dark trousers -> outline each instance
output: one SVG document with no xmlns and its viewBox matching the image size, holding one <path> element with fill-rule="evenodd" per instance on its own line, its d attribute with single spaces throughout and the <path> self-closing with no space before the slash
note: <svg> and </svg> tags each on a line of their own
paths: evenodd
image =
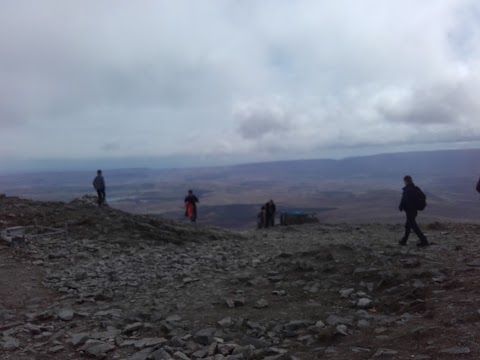
<svg viewBox="0 0 480 360">
<path fill-rule="evenodd" d="M 269 214 L 267 220 L 267 226 L 269 227 L 273 227 L 275 222 L 275 214 L 273 213 L 274 214 Z"/>
<path fill-rule="evenodd" d="M 405 233 L 402 241 L 406 243 L 412 230 L 417 235 L 421 242 L 425 242 L 427 241 L 425 236 L 420 229 L 416 221 L 417 213 L 417 211 L 410 211 L 406 213 Z"/>
<path fill-rule="evenodd" d="M 98 203 L 99 207 L 103 202 L 104 204 L 106 196 L 105 190 L 106 189 L 97 189 L 98 199 Z"/>
</svg>

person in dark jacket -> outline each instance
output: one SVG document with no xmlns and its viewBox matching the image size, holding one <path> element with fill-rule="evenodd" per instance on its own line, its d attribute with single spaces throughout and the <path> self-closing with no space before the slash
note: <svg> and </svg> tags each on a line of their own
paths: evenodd
<svg viewBox="0 0 480 360">
<path fill-rule="evenodd" d="M 403 188 L 403 192 L 399 208 L 400 211 L 404 211 L 406 214 L 405 233 L 403 238 L 399 242 L 400 245 L 406 245 L 406 243 L 412 230 L 417 235 L 420 240 L 417 244 L 417 246 L 425 246 L 429 245 L 429 244 L 425 236 L 420 229 L 417 224 L 416 219 L 418 212 L 417 208 L 418 200 L 419 193 L 411 177 L 407 175 L 404 178 L 405 187 Z"/>
<path fill-rule="evenodd" d="M 186 209 L 186 216 L 189 217 L 192 222 L 195 222 L 197 217 L 197 205 L 195 204 L 199 203 L 199 202 L 198 198 L 194 195 L 192 190 L 189 190 L 187 195 L 184 200 Z"/>
<path fill-rule="evenodd" d="M 257 228 L 260 229 L 265 227 L 265 225 L 266 211 L 265 206 L 262 206 L 260 211 L 257 215 Z"/>
<path fill-rule="evenodd" d="M 105 201 L 106 196 L 105 189 L 105 181 L 102 174 L 102 170 L 97 170 L 97 175 L 94 179 L 93 182 L 93 186 L 97 192 L 98 196 L 98 205 L 101 206 Z"/>
<path fill-rule="evenodd" d="M 265 204 L 265 227 L 272 227 L 274 226 L 274 222 L 276 210 L 276 207 L 273 201 L 274 200 L 271 200 Z"/>
<path fill-rule="evenodd" d="M 478 180 L 476 188 L 477 192 L 479 192 L 480 194 L 480 177 L 479 180 Z"/>
</svg>

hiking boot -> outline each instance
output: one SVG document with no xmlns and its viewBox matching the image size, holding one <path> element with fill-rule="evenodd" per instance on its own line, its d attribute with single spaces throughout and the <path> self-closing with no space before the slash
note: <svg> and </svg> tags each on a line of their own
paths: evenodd
<svg viewBox="0 0 480 360">
<path fill-rule="evenodd" d="M 429 245 L 430 245 L 428 241 L 426 240 L 421 241 L 417 242 L 417 247 L 425 247 Z"/>
<path fill-rule="evenodd" d="M 399 245 L 404 246 L 406 245 L 406 240 L 401 239 L 403 240 L 399 240 Z"/>
</svg>

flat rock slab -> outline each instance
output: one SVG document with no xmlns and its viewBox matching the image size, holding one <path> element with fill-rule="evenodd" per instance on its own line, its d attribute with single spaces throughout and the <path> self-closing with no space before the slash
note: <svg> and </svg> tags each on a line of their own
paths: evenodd
<svg viewBox="0 0 480 360">
<path fill-rule="evenodd" d="M 88 340 L 85 345 L 81 348 L 86 354 L 94 357 L 98 357 L 106 353 L 115 349 L 115 346 L 111 344 L 100 341 L 94 340 Z"/>
<path fill-rule="evenodd" d="M 171 359 L 171 357 L 166 351 L 162 349 L 159 349 L 157 350 L 151 354 L 151 356 L 153 359 L 154 360 L 166 360 Z"/>
<path fill-rule="evenodd" d="M 80 346 L 84 344 L 88 339 L 89 341 L 89 334 L 87 333 L 73 333 L 75 334 L 71 334 L 71 336 L 70 343 L 75 346 Z"/>
<path fill-rule="evenodd" d="M 129 360 L 147 360 L 150 353 L 151 353 L 152 349 L 146 348 L 148 349 L 144 349 L 134 354 L 127 359 Z"/>
<path fill-rule="evenodd" d="M 351 318 L 347 318 L 341 317 L 334 315 L 330 315 L 327 319 L 326 321 L 329 325 L 334 326 L 341 324 L 344 324 L 351 325 L 353 321 L 352 320 Z"/>
<path fill-rule="evenodd" d="M 129 334 L 135 331 L 142 329 L 144 326 L 144 324 L 140 322 L 137 322 L 126 326 L 123 331 L 124 334 Z"/>
<path fill-rule="evenodd" d="M 379 349 L 378 349 L 376 353 L 371 357 L 373 358 L 384 357 L 393 356 L 397 354 L 398 352 L 394 350 L 381 348 Z"/>
<path fill-rule="evenodd" d="M 456 346 L 450 348 L 441 350 L 440 353 L 453 354 L 466 354 L 470 353 L 470 349 L 468 347 L 464 347 Z"/>
<path fill-rule="evenodd" d="M 2 347 L 4 350 L 8 351 L 12 351 L 16 349 L 20 346 L 20 342 L 18 339 L 11 337 L 7 337 L 3 339 L 4 343 Z"/>
</svg>

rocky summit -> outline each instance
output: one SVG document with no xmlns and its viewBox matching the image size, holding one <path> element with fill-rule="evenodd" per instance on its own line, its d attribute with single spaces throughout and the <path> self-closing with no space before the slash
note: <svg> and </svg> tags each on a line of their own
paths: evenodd
<svg viewBox="0 0 480 360">
<path fill-rule="evenodd" d="M 97 207 L 92 198 L 84 197 L 67 204 L 30 201 L 2 196 L 0 200 L 0 225 L 2 229 L 21 226 L 30 229 L 22 241 L 0 241 L 0 358 L 20 360 L 35 359 L 207 359 L 211 360 L 234 359 L 480 359 L 479 333 L 480 329 L 480 226 L 464 224 L 422 224 L 432 246 L 417 249 L 414 238 L 404 247 L 397 245 L 403 229 L 400 225 L 309 224 L 238 233 L 196 224 L 181 224 L 149 216 L 134 215 L 106 207 Z M 57 234 L 44 229 L 65 229 Z"/>
</svg>

